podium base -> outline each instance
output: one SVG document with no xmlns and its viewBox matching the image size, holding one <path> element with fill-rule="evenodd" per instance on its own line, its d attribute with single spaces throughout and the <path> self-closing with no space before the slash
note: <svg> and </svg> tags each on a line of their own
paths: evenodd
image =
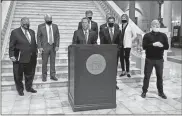
<svg viewBox="0 0 182 116">
<path fill-rule="evenodd" d="M 101 109 L 109 109 L 116 108 L 116 104 L 109 103 L 95 104 L 89 104 L 77 105 L 73 103 L 73 100 L 70 94 L 68 94 L 68 96 L 69 102 L 72 108 L 73 112 L 82 111 L 96 110 Z"/>
</svg>

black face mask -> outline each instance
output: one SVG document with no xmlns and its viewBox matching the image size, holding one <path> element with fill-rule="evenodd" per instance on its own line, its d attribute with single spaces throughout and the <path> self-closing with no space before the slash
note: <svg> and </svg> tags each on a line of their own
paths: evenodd
<svg viewBox="0 0 182 116">
<path fill-rule="evenodd" d="M 122 23 L 127 23 L 127 20 L 122 20 Z"/>
<path fill-rule="evenodd" d="M 108 23 L 108 24 L 109 27 L 113 27 L 114 25 L 114 23 Z"/>
<path fill-rule="evenodd" d="M 52 21 L 46 21 L 46 24 L 51 25 L 52 23 Z"/>
<path fill-rule="evenodd" d="M 29 24 L 23 24 L 23 26 L 22 27 L 26 30 L 28 30 L 30 26 Z"/>
<path fill-rule="evenodd" d="M 92 17 L 88 17 L 89 20 L 92 20 Z"/>
</svg>

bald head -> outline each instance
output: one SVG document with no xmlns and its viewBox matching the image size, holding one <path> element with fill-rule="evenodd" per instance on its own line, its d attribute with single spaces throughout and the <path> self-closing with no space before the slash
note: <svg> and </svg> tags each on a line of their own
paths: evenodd
<svg viewBox="0 0 182 116">
<path fill-rule="evenodd" d="M 28 30 L 30 25 L 29 18 L 27 17 L 23 17 L 21 20 L 21 27 L 27 30 Z"/>
<path fill-rule="evenodd" d="M 156 19 L 151 22 L 151 27 L 153 27 L 160 28 L 160 24 L 158 20 Z"/>
<path fill-rule="evenodd" d="M 49 25 L 53 24 L 52 23 L 52 16 L 50 14 L 46 14 L 44 17 L 45 22 Z"/>
</svg>

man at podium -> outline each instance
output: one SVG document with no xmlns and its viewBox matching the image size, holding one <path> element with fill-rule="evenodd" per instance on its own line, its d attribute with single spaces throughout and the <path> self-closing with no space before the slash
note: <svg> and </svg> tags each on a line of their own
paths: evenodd
<svg viewBox="0 0 182 116">
<path fill-rule="evenodd" d="M 95 31 L 89 30 L 89 19 L 87 17 L 83 17 L 85 18 L 82 18 L 81 22 L 82 24 L 82 28 L 79 29 L 75 31 L 73 37 L 72 44 L 97 44 L 97 36 Z"/>
</svg>

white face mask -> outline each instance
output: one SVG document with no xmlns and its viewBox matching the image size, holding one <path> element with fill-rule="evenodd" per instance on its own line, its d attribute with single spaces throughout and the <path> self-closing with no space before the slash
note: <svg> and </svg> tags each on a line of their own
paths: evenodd
<svg viewBox="0 0 182 116">
<path fill-rule="evenodd" d="M 159 32 L 159 28 L 154 27 L 151 29 L 155 32 Z"/>
</svg>

